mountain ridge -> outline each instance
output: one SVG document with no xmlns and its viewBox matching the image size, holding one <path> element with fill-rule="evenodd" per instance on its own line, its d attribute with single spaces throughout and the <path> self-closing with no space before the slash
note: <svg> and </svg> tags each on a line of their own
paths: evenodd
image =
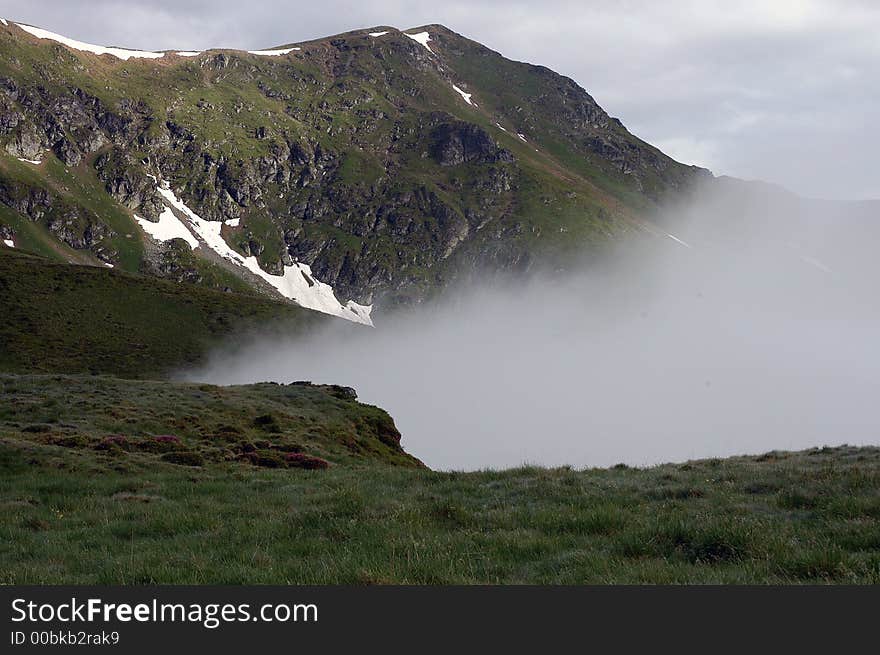
<svg viewBox="0 0 880 655">
<path fill-rule="evenodd" d="M 264 292 L 326 311 L 310 298 L 316 283 L 339 297 L 336 315 L 368 323 L 370 306 L 419 303 L 458 279 L 489 269 L 522 271 L 545 259 L 580 255 L 628 232 L 645 230 L 646 214 L 664 199 L 712 175 L 706 170 L 678 163 L 631 134 L 574 81 L 542 67 L 511 60 L 438 24 L 402 30 L 383 25 L 261 51 L 215 50 L 141 58 L 78 50 L 8 25 L 0 29 L 2 108 L 8 117 L 0 127 L 0 207 L 6 236 L 26 228 L 78 258 L 155 276 L 201 282 L 203 261 L 214 262 Z M 193 233 L 195 263 L 180 263 L 181 242 L 165 239 L 150 224 L 164 221 Z"/>
</svg>

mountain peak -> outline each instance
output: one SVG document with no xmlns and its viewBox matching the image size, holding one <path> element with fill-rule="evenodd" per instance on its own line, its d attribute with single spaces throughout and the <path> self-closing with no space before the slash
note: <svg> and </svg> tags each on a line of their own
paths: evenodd
<svg viewBox="0 0 880 655">
<path fill-rule="evenodd" d="M 441 24 L 432 24 L 403 29 L 387 25 L 382 25 L 360 29 L 307 41 L 293 41 L 269 48 L 250 50 L 240 50 L 219 45 L 214 46 L 202 51 L 170 49 L 153 51 L 136 49 L 119 46 L 108 46 L 95 44 L 83 41 L 40 27 L 5 19 L 0 19 L 0 25 L 7 28 L 17 27 L 34 38 L 60 43 L 74 50 L 100 55 L 110 55 L 123 60 L 135 58 L 155 59 L 174 54 L 181 56 L 195 56 L 204 52 L 214 50 L 230 50 L 259 55 L 263 54 L 272 55 L 287 54 L 304 43 L 319 43 L 347 37 L 383 36 L 397 34 L 410 37 L 428 32 L 428 39 L 432 32 L 437 36 L 452 36 L 464 38 Z"/>
<path fill-rule="evenodd" d="M 22 24 L 0 25 L 0 112 L 7 118 L 0 132 L 0 225 L 4 241 L 64 259 L 226 289 L 248 289 L 367 324 L 372 306 L 418 303 L 457 279 L 487 268 L 525 270 L 544 257 L 562 257 L 644 225 L 645 215 L 660 199 L 693 183 L 700 175 L 633 136 L 574 82 L 543 67 L 512 61 L 436 23 L 405 29 L 382 25 L 262 50 L 144 51 L 91 44 Z"/>
</svg>

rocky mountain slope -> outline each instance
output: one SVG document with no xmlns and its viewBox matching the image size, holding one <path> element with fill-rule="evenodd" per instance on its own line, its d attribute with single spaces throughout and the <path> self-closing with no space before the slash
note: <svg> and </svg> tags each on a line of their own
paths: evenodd
<svg viewBox="0 0 880 655">
<path fill-rule="evenodd" d="M 632 135 L 573 81 L 540 66 L 515 62 L 438 24 L 407 30 L 378 27 L 263 51 L 143 52 L 90 45 L 7 20 L 0 27 L 0 234 L 5 244 L 60 259 L 228 289 L 243 281 L 255 289 L 361 323 L 371 323 L 371 307 L 416 303 L 456 279 L 483 270 L 524 270 L 545 258 L 584 253 L 629 230 L 645 228 L 644 217 L 659 201 L 711 175 L 705 170 L 680 164 Z"/>
</svg>

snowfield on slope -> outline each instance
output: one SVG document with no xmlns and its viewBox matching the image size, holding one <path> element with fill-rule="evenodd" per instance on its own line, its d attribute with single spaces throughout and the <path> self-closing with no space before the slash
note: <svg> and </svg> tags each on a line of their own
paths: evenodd
<svg viewBox="0 0 880 655">
<path fill-rule="evenodd" d="M 247 51 L 249 54 L 263 56 L 279 56 L 288 54 L 293 51 L 298 51 L 302 49 L 298 47 L 292 47 L 285 49 L 263 50 L 251 50 Z"/>
<path fill-rule="evenodd" d="M 186 227 L 177 217 L 172 210 L 166 207 L 160 216 L 158 222 L 153 222 L 136 215 L 134 217 L 143 230 L 156 240 L 163 241 L 169 241 L 178 238 L 182 239 L 193 249 L 199 246 L 198 241 Z"/>
<path fill-rule="evenodd" d="M 453 89 L 460 95 L 461 95 L 464 100 L 467 104 L 473 106 L 477 106 L 471 100 L 472 93 L 467 93 L 457 86 L 458 85 L 453 84 Z"/>
<path fill-rule="evenodd" d="M 157 52 L 151 52 L 103 46 L 82 42 L 39 28 L 23 24 L 15 23 L 18 27 L 38 38 L 52 40 L 56 41 L 76 50 L 89 52 L 100 55 L 105 54 L 110 54 L 120 59 L 127 60 L 130 58 L 148 58 L 153 59 L 163 57 L 165 53 Z"/>
<path fill-rule="evenodd" d="M 372 326 L 371 305 L 361 305 L 352 301 L 343 304 L 337 299 L 331 286 L 316 279 L 308 265 L 301 263 L 285 266 L 283 275 L 273 275 L 261 269 L 256 256 L 245 257 L 228 245 L 221 233 L 224 222 L 205 220 L 192 211 L 170 188 L 169 184 L 164 181 L 158 184 L 159 192 L 168 204 L 186 217 L 193 232 L 210 248 L 220 256 L 248 270 L 266 281 L 285 297 L 306 308 L 332 315 L 354 322 Z M 146 232 L 158 240 L 165 241 L 175 238 L 183 238 L 193 249 L 201 245 L 188 228 L 174 213 L 171 209 L 166 207 L 157 224 L 136 216 L 137 221 Z"/>
<path fill-rule="evenodd" d="M 680 239 L 671 234 L 666 234 L 667 237 L 684 246 L 691 249 L 691 245 Z"/>
<path fill-rule="evenodd" d="M 53 40 L 73 49 L 100 55 L 108 54 L 123 60 L 135 58 L 158 59 L 170 53 L 162 52 L 153 52 L 92 44 L 76 40 L 41 28 L 19 23 L 15 23 L 19 28 L 40 39 Z M 247 53 L 260 56 L 279 56 L 288 54 L 293 51 L 301 50 L 300 46 L 290 48 L 262 50 L 248 50 Z M 202 51 L 179 50 L 169 52 L 182 57 L 192 57 L 200 55 Z M 8 24 L 4 21 L 4 25 Z"/>
<path fill-rule="evenodd" d="M 428 44 L 429 41 L 431 41 L 429 33 L 425 31 L 426 32 L 415 33 L 417 34 L 411 34 L 404 32 L 403 34 L 413 40 L 419 43 L 424 46 L 427 50 L 433 54 L 433 51 Z"/>
</svg>

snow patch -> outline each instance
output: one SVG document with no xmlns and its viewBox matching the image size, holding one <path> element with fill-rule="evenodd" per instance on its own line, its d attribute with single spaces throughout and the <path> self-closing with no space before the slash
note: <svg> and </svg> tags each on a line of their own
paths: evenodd
<svg viewBox="0 0 880 655">
<path fill-rule="evenodd" d="M 505 132 L 507 132 L 507 130 L 502 126 L 498 123 L 496 121 L 495 125 L 500 129 Z"/>
<path fill-rule="evenodd" d="M 19 161 L 35 165 L 39 165 L 42 163 L 41 160 L 32 160 L 20 158 L 18 158 Z"/>
<path fill-rule="evenodd" d="M 524 142 L 528 142 L 527 141 L 525 137 L 522 133 L 517 133 L 517 137 Z"/>
<path fill-rule="evenodd" d="M 388 31 L 382 31 L 380 32 L 375 32 L 369 33 L 369 36 L 374 37 L 380 37 L 385 35 L 389 33 Z"/>
<path fill-rule="evenodd" d="M 15 24 L 23 30 L 41 39 L 54 40 L 76 50 L 89 52 L 100 55 L 109 54 L 123 60 L 127 60 L 130 58 L 149 58 L 151 59 L 163 57 L 165 53 L 160 53 L 126 49 L 96 45 L 83 42 L 68 38 L 43 29 L 23 24 Z"/>
<path fill-rule="evenodd" d="M 192 57 L 197 56 L 201 54 L 201 51 L 178 51 L 174 53 L 179 56 L 186 57 Z"/>
<path fill-rule="evenodd" d="M 666 234 L 667 237 L 688 248 L 689 248 L 693 247 L 691 245 L 676 237 L 670 234 Z"/>
<path fill-rule="evenodd" d="M 0 19 L 0 24 L 1 22 L 3 26 L 8 26 L 8 22 L 5 19 L 1 18 Z"/>
<path fill-rule="evenodd" d="M 169 208 L 166 207 L 160 216 L 157 223 L 152 222 L 136 215 L 134 217 L 143 230 L 156 240 L 163 241 L 169 241 L 176 238 L 183 239 L 193 249 L 199 246 L 198 241 L 186 227 Z"/>
<path fill-rule="evenodd" d="M 288 54 L 293 51 L 302 50 L 298 47 L 294 47 L 285 49 L 265 50 L 250 50 L 246 52 L 253 55 L 268 56 L 279 56 Z"/>
<path fill-rule="evenodd" d="M 798 258 L 803 262 L 820 270 L 828 274 L 832 274 L 835 272 L 824 263 L 804 252 L 801 244 L 794 242 L 788 242 L 786 245 L 797 253 Z"/>
<path fill-rule="evenodd" d="M 14 248 L 15 246 L 14 241 L 11 239 L 4 239 L 3 242 L 6 246 L 10 248 Z"/>
<path fill-rule="evenodd" d="M 429 41 L 431 41 L 429 33 L 426 31 L 415 34 L 409 34 L 404 31 L 404 35 L 419 43 L 424 46 L 427 50 L 433 54 L 433 52 L 428 44 Z"/>
<path fill-rule="evenodd" d="M 105 262 L 104 261 L 104 265 L 109 268 L 114 268 L 114 264 Z"/>
<path fill-rule="evenodd" d="M 467 93 L 460 89 L 457 85 L 453 84 L 453 89 L 460 95 L 461 95 L 465 102 L 469 105 L 476 105 L 470 99 L 472 95 L 471 93 Z"/>
<path fill-rule="evenodd" d="M 222 222 L 205 220 L 193 212 L 174 194 L 167 182 L 162 182 L 158 189 L 163 198 L 174 208 L 186 216 L 195 233 L 213 250 L 222 257 L 249 270 L 273 286 L 285 297 L 306 308 L 341 317 L 351 321 L 372 326 L 370 315 L 372 307 L 348 301 L 345 305 L 341 304 L 335 296 L 331 286 L 317 280 L 312 274 L 310 267 L 306 264 L 298 263 L 284 267 L 283 275 L 273 275 L 262 270 L 255 256 L 244 257 L 228 245 L 221 234 Z"/>
<path fill-rule="evenodd" d="M 238 227 L 240 223 L 240 218 L 233 218 L 235 219 L 230 219 L 225 221 L 225 225 L 232 227 Z"/>
<path fill-rule="evenodd" d="M 802 254 L 798 257 L 804 262 L 824 272 L 829 274 L 833 274 L 833 270 L 822 262 L 815 258 L 805 254 Z"/>
</svg>

